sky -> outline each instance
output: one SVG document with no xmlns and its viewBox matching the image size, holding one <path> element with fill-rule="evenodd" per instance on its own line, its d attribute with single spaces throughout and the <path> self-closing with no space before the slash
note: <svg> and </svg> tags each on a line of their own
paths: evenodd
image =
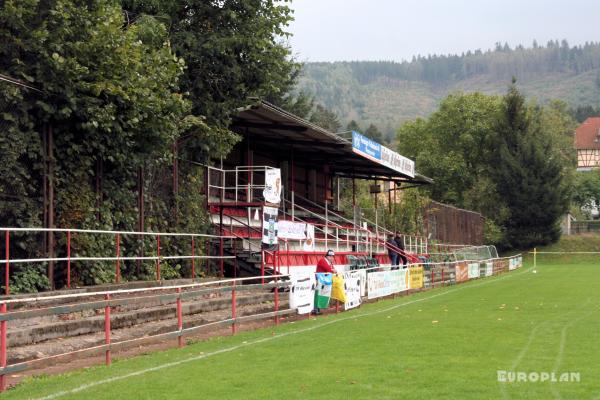
<svg viewBox="0 0 600 400">
<path fill-rule="evenodd" d="M 299 61 L 397 60 L 411 60 L 413 55 L 446 54 L 459 54 L 469 50 L 494 48 L 496 42 L 508 43 L 513 49 L 518 43 L 530 48 L 534 39 L 540 44 L 546 44 L 549 40 L 566 39 L 571 46 L 589 41 L 600 41 L 600 0 L 387 0 L 293 0 L 291 4 L 295 20 L 287 29 L 292 35 L 290 44 Z"/>
</svg>

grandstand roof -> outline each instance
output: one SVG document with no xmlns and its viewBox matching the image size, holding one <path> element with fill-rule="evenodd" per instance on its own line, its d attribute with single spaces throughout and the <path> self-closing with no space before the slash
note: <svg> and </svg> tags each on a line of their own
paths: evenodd
<svg viewBox="0 0 600 400">
<path fill-rule="evenodd" d="M 415 172 L 414 178 L 397 171 L 389 167 L 363 157 L 354 152 L 351 141 L 316 125 L 265 101 L 257 100 L 256 103 L 238 110 L 238 114 L 233 118 L 232 125 L 233 130 L 248 137 L 256 145 L 273 154 L 288 154 L 293 147 L 295 162 L 307 165 L 328 165 L 334 174 L 351 178 L 390 180 L 415 184 L 431 184 L 433 180 Z"/>
<path fill-rule="evenodd" d="M 600 117 L 589 117 L 576 129 L 575 134 L 575 149 L 600 149 Z"/>
</svg>

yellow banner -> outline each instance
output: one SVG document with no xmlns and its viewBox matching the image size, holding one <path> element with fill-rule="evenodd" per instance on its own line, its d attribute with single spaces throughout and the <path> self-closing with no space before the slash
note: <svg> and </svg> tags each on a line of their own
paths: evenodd
<svg viewBox="0 0 600 400">
<path fill-rule="evenodd" d="M 417 267 L 413 267 L 409 268 L 409 289 L 415 289 L 422 288 L 423 286 L 423 269 L 422 265 Z"/>
</svg>

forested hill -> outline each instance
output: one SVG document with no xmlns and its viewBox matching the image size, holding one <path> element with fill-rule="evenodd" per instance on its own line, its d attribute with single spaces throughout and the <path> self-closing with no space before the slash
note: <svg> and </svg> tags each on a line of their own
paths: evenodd
<svg viewBox="0 0 600 400">
<path fill-rule="evenodd" d="M 565 41 L 550 41 L 545 47 L 534 43 L 530 49 L 519 46 L 513 49 L 506 45 L 497 44 L 495 49 L 483 52 L 479 50 L 458 55 L 415 57 L 409 62 L 365 61 L 320 63 L 306 63 L 298 88 L 314 95 L 317 101 L 336 113 L 344 125 L 353 118 L 363 125 L 373 123 L 385 132 L 393 132 L 402 121 L 428 115 L 447 94 L 454 91 L 480 91 L 487 94 L 504 93 L 513 76 L 517 78 L 518 87 L 529 98 L 534 97 L 541 101 L 556 99 L 563 100 L 573 107 L 600 104 L 600 41 L 572 47 Z"/>
</svg>

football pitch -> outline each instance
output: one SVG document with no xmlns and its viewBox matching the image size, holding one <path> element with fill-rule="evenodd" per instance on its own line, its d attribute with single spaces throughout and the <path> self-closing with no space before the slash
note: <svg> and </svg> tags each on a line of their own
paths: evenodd
<svg viewBox="0 0 600 400">
<path fill-rule="evenodd" d="M 590 262 L 538 265 L 535 274 L 530 263 L 519 270 L 498 276 L 363 305 L 358 309 L 334 315 L 327 315 L 227 337 L 191 344 L 185 347 L 114 362 L 110 367 L 99 366 L 63 375 L 30 379 L 0 396 L 7 399 L 281 399 L 435 399 L 600 399 L 600 266 Z"/>
</svg>

